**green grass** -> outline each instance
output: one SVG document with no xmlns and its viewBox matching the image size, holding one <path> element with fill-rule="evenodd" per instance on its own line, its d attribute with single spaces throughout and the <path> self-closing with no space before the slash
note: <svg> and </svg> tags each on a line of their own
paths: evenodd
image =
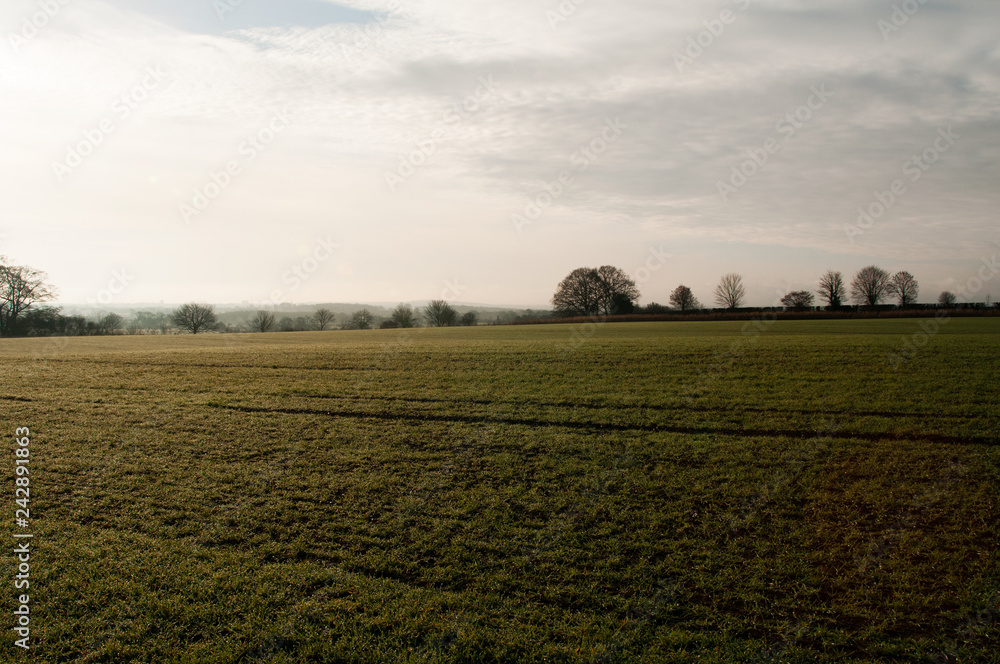
<svg viewBox="0 0 1000 664">
<path fill-rule="evenodd" d="M 997 381 L 1000 324 L 996 319 L 949 320 L 903 364 L 888 359 L 921 330 L 915 320 L 795 321 L 772 323 L 663 323 L 181 337 L 0 340 L 0 425 L 12 448 L 14 427 L 32 428 L 32 653 L 23 656 L 12 644 L 13 589 L 7 593 L 0 661 L 63 662 L 996 662 L 999 609 L 1000 394 Z M 5 508 L 13 519 L 13 456 L 4 454 Z M 12 578 L 15 559 L 4 546 L 0 564 Z"/>
</svg>

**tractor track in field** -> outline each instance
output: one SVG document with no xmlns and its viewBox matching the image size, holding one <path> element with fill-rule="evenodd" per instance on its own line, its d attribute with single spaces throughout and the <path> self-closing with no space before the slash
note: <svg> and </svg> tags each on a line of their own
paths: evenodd
<svg viewBox="0 0 1000 664">
<path fill-rule="evenodd" d="M 470 404 L 494 407 L 504 406 L 558 408 L 570 409 L 667 412 L 742 413 L 775 414 L 785 416 L 790 414 L 848 418 L 855 417 L 912 418 L 927 420 L 967 420 L 971 415 L 963 413 L 942 413 L 902 411 L 844 410 L 749 406 L 732 405 L 706 406 L 691 405 L 683 402 L 655 403 L 630 403 L 523 400 L 507 400 L 460 397 L 456 398 L 362 395 L 334 395 L 291 392 L 287 394 L 273 394 L 261 396 L 355 402 L 376 402 L 466 405 Z M 147 393 L 149 388 L 130 388 L 118 387 L 115 392 L 130 392 Z M 0 396 L 0 401 L 36 402 L 34 399 Z M 89 387 L 94 391 L 106 391 L 105 387 Z M 176 389 L 171 392 L 187 392 L 182 389 Z"/>
<path fill-rule="evenodd" d="M 586 421 L 555 421 L 518 417 L 505 417 L 503 424 L 536 427 L 577 429 L 598 432 L 634 432 L 686 434 L 690 435 L 709 434 L 739 437 L 752 437 L 806 439 L 821 438 L 874 441 L 919 441 L 948 444 L 997 446 L 1000 442 L 999 438 L 980 436 L 953 436 L 938 434 L 921 434 L 869 433 L 842 431 L 821 433 L 814 430 L 792 429 L 726 428 L 706 426 L 688 426 L 649 424 L 627 424 Z M 337 418 L 362 419 L 387 421 L 436 422 L 455 424 L 481 424 L 483 417 L 459 415 L 447 415 L 432 413 L 393 413 L 356 410 L 335 410 L 300 408 L 269 408 L 246 406 L 210 404 L 210 407 L 250 414 L 310 415 Z"/>
<path fill-rule="evenodd" d="M 566 401 L 498 400 L 470 398 L 449 399 L 439 398 L 392 396 L 352 396 L 313 394 L 302 393 L 290 395 L 302 398 L 349 401 L 375 401 L 417 403 L 439 403 L 457 405 L 470 404 L 492 406 L 533 406 L 559 408 L 576 408 L 594 410 L 632 410 L 669 412 L 680 411 L 703 412 L 723 412 L 728 413 L 739 412 L 786 415 L 790 414 L 847 417 L 909 417 L 927 419 L 967 419 L 967 415 L 961 414 L 884 411 L 843 411 L 819 409 L 794 409 L 778 407 L 726 406 L 693 406 L 682 402 L 661 404 L 595 403 Z"/>
</svg>

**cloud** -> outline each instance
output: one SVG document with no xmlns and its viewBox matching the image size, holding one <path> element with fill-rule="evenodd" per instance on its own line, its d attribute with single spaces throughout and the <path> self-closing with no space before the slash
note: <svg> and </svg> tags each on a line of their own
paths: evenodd
<svg viewBox="0 0 1000 664">
<path fill-rule="evenodd" d="M 0 114 L 5 151 L 0 167 L 16 193 L 8 205 L 20 220 L 40 228 L 91 227 L 90 237 L 137 232 L 128 249 L 138 254 L 168 244 L 178 256 L 187 244 L 229 239 L 231 273 L 242 274 L 263 260 L 254 243 L 276 223 L 299 244 L 318 228 L 331 226 L 356 242 L 346 250 L 360 298 L 365 264 L 384 254 L 390 238 L 406 236 L 442 266 L 487 272 L 542 251 L 562 263 L 615 246 L 605 262 L 623 261 L 664 240 L 781 248 L 847 261 L 914 260 L 943 275 L 948 261 L 976 261 L 982 243 L 995 232 L 996 176 L 1000 148 L 1000 50 L 993 34 L 1000 7 L 988 2 L 927 2 L 897 27 L 890 7 L 857 1 L 595 2 L 375 1 L 270 3 L 248 0 L 219 22 L 204 3 L 165 3 L 76 0 L 15 52 L 0 77 Z M 229 161 L 240 158 L 240 145 L 285 108 L 294 114 L 289 127 L 186 232 L 178 229 L 177 206 Z M 152 65 L 171 74 L 64 183 L 53 178 L 51 164 L 101 122 Z M 906 179 L 906 191 L 874 225 L 852 241 L 844 229 L 896 179 Z M 962 137 L 914 182 L 903 171 L 948 126 Z M 566 172 L 573 178 L 520 235 L 511 222 Z M 414 269 L 432 284 L 433 260 L 381 267 L 378 283 L 407 283 Z M 547 300 L 544 288 L 525 281 L 511 286 L 507 301 Z M 15 2 L 2 23 L 15 31 L 35 5 Z M 412 159 L 413 174 L 393 190 L 385 180 Z M 764 163 L 746 166 L 773 139 L 779 147 Z M 724 198 L 719 184 L 733 186 L 734 168 L 747 180 Z M 706 281 L 730 268 L 703 260 Z M 830 92 L 827 101 L 808 107 L 817 87 Z M 483 79 L 494 82 L 495 92 L 477 99 Z M 40 257 L 46 254 L 20 234 L 22 247 Z M 610 142 L 605 131 L 610 121 L 623 129 Z M 115 263 L 114 251 L 98 247 L 105 264 Z M 240 292 L 240 284 L 218 286 L 219 294 Z M 447 258 L 449 254 L 479 255 L 478 262 Z M 575 232 L 570 249 L 558 241 Z M 880 20 L 899 28 L 886 35 Z"/>
<path fill-rule="evenodd" d="M 107 0 L 110 5 L 126 12 L 132 12 L 152 17 L 184 31 L 204 34 L 223 35 L 233 31 L 257 28 L 298 26 L 312 28 L 339 23 L 363 23 L 373 20 L 373 13 L 318 0 L 282 0 L 281 4 L 263 0 L 172 0 L 166 3 L 159 0 Z"/>
</svg>

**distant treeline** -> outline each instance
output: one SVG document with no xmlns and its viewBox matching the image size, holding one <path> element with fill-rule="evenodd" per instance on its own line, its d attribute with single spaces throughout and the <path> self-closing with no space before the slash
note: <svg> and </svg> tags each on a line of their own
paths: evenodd
<svg viewBox="0 0 1000 664">
<path fill-rule="evenodd" d="M 0 336 L 71 336 L 137 334 L 279 332 L 380 329 L 573 322 L 717 320 L 869 318 L 926 316 L 929 310 L 948 311 L 957 316 L 998 315 L 1000 303 L 957 303 L 958 295 L 968 299 L 978 293 L 995 274 L 995 263 L 985 263 L 978 277 L 969 280 L 957 293 L 942 291 L 936 305 L 916 303 L 919 288 L 916 278 L 906 270 L 892 274 L 874 265 L 859 270 L 849 285 L 841 273 L 830 269 L 819 279 L 817 293 L 806 290 L 791 291 L 780 298 L 781 307 L 743 308 L 746 292 L 741 275 L 733 273 L 722 276 L 713 298 L 720 308 L 706 309 L 687 285 L 678 285 L 669 295 L 670 306 L 653 303 L 639 306 L 640 293 L 634 280 L 618 267 L 577 268 L 561 281 L 552 299 L 554 311 L 490 311 L 490 317 L 469 307 L 456 307 L 444 300 L 433 300 L 420 309 L 404 303 L 390 311 L 377 307 L 361 307 L 348 314 L 321 307 L 304 316 L 298 306 L 295 317 L 270 309 L 224 314 L 224 321 L 211 304 L 187 303 L 169 312 L 138 311 L 127 318 L 113 311 L 94 318 L 63 314 L 61 308 L 44 304 L 55 298 L 55 290 L 48 285 L 46 275 L 30 267 L 13 265 L 0 255 Z M 816 293 L 828 304 L 824 307 L 813 306 Z M 896 305 L 884 304 L 887 299 L 897 299 Z M 844 304 L 849 295 L 855 306 Z"/>
<path fill-rule="evenodd" d="M 526 317 L 510 324 L 571 324 L 600 322 L 709 321 L 738 321 L 762 319 L 793 320 L 869 319 L 874 318 L 922 318 L 942 312 L 952 317 L 991 317 L 1000 316 L 1000 303 L 960 303 L 952 305 L 916 304 L 903 308 L 893 305 L 866 306 L 818 307 L 799 309 L 791 307 L 774 307 L 723 309 L 704 309 L 681 312 L 668 309 L 661 311 L 655 306 L 656 312 L 647 312 L 642 306 L 630 314 L 618 314 L 568 317 L 555 314 L 531 318 Z"/>
<path fill-rule="evenodd" d="M 424 310 L 401 304 L 387 316 L 376 314 L 362 306 L 349 315 L 319 308 L 310 315 L 286 315 L 279 311 L 262 310 L 226 313 L 218 316 L 210 305 L 185 305 L 171 312 L 142 311 L 126 316 L 112 312 L 94 316 L 64 315 L 59 307 L 37 305 L 26 308 L 17 318 L 3 327 L 3 337 L 136 335 L 166 335 L 184 333 L 302 332 L 306 331 L 335 330 L 391 329 L 426 326 L 495 325 L 515 324 L 551 315 L 545 310 L 493 310 L 487 319 L 474 309 L 462 307 L 462 312 L 443 302 L 431 302 Z"/>
<path fill-rule="evenodd" d="M 638 304 L 640 293 L 635 280 L 618 267 L 606 265 L 598 268 L 583 267 L 573 270 L 559 284 L 552 300 L 556 315 L 564 319 L 583 318 L 588 319 L 627 316 L 633 314 L 669 314 L 677 320 L 689 319 L 691 315 L 711 315 L 720 311 L 745 316 L 768 311 L 792 311 L 800 313 L 815 311 L 848 312 L 910 310 L 935 307 L 917 304 L 919 285 L 915 276 L 904 270 L 893 274 L 875 265 L 859 269 L 849 284 L 841 271 L 829 269 L 818 279 L 818 290 L 790 290 L 778 300 L 782 306 L 769 308 L 745 308 L 746 291 L 741 274 L 731 273 L 722 276 L 712 295 L 719 309 L 706 309 L 690 287 L 680 283 L 669 295 L 669 306 L 652 303 L 643 307 Z M 940 292 L 937 305 L 946 309 L 956 307 L 959 297 L 970 300 L 982 291 L 987 282 L 993 279 L 1000 270 L 995 261 L 984 261 L 977 275 L 955 290 Z M 817 296 L 827 305 L 822 308 L 815 306 Z M 965 305 L 974 308 L 978 306 L 989 307 L 988 303 Z M 895 306 L 886 303 L 891 300 L 897 301 Z"/>
<path fill-rule="evenodd" d="M 894 305 L 795 308 L 789 307 L 772 307 L 725 309 L 700 309 L 681 312 L 657 304 L 635 307 L 630 314 L 602 314 L 587 316 L 562 316 L 557 312 L 534 310 L 501 313 L 488 320 L 480 320 L 473 310 L 451 318 L 446 308 L 443 319 L 426 319 L 427 312 L 413 309 L 411 321 L 400 326 L 397 316 L 375 317 L 364 307 L 350 316 L 338 315 L 335 320 L 324 321 L 323 308 L 311 316 L 277 316 L 269 312 L 243 313 L 239 322 L 224 322 L 210 319 L 198 329 L 198 333 L 296 332 L 338 329 L 394 329 L 402 327 L 477 325 L 519 325 L 598 322 L 677 321 L 730 321 L 759 319 L 802 320 L 889 318 L 914 318 L 927 316 L 929 312 L 947 311 L 953 317 L 1000 316 L 1000 303 L 990 304 L 983 302 L 946 305 L 912 304 L 904 308 Z M 129 318 L 113 313 L 90 319 L 80 315 L 62 315 L 57 307 L 30 308 L 19 318 L 16 329 L 9 330 L 8 336 L 90 336 L 113 335 L 165 335 L 191 332 L 191 326 L 175 321 L 175 314 L 160 312 L 140 312 Z M 212 307 L 201 305 L 208 312 Z"/>
</svg>

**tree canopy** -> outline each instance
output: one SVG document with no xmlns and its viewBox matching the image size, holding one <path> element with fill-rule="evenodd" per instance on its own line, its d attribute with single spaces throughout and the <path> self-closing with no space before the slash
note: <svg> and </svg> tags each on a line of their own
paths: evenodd
<svg viewBox="0 0 1000 664">
<path fill-rule="evenodd" d="M 631 312 L 640 295 L 636 284 L 625 272 L 614 266 L 602 266 L 598 268 L 589 268 L 583 267 L 575 269 L 561 281 L 552 299 L 557 314 L 564 316 L 596 316 Z"/>
<path fill-rule="evenodd" d="M 194 303 L 190 303 L 181 306 L 171 314 L 171 321 L 179 328 L 187 331 L 193 334 L 197 334 L 216 325 L 217 321 L 213 306 Z"/>
<path fill-rule="evenodd" d="M 255 332 L 265 333 L 273 329 L 276 324 L 276 317 L 274 313 L 267 310 L 259 310 L 249 319 L 249 329 Z"/>
<path fill-rule="evenodd" d="M 392 312 L 390 319 L 396 328 L 413 328 L 416 324 L 416 313 L 410 305 L 401 302 Z"/>
<path fill-rule="evenodd" d="M 669 296 L 669 300 L 670 304 L 684 312 L 689 310 L 701 308 L 701 304 L 688 286 L 682 284 L 676 287 Z"/>
<path fill-rule="evenodd" d="M 957 301 L 957 296 L 953 292 L 949 291 L 944 291 L 939 295 L 938 302 L 939 305 L 945 307 L 951 307 L 955 305 Z"/>
<path fill-rule="evenodd" d="M 845 296 L 845 287 L 843 277 L 841 272 L 832 270 L 828 270 L 820 279 L 818 293 L 822 299 L 826 301 L 828 306 L 833 307 L 841 307 Z"/>
<path fill-rule="evenodd" d="M 428 325 L 432 327 L 441 327 L 452 326 L 456 324 L 458 317 L 457 311 L 448 303 L 443 300 L 435 300 L 428 303 L 423 315 Z"/>
<path fill-rule="evenodd" d="M 352 313 L 348 325 L 349 329 L 356 330 L 364 330 L 371 329 L 374 323 L 374 315 L 367 308 L 363 308 Z"/>
<path fill-rule="evenodd" d="M 867 266 L 857 272 L 851 284 L 851 296 L 854 301 L 861 305 L 874 306 L 879 304 L 885 299 L 890 279 L 889 273 L 876 266 Z"/>
<path fill-rule="evenodd" d="M 313 315 L 313 320 L 318 330 L 323 331 L 334 321 L 335 315 L 329 310 L 325 308 L 319 308 Z"/>
<path fill-rule="evenodd" d="M 781 303 L 786 307 L 799 310 L 802 310 L 813 306 L 814 296 L 810 291 L 801 290 L 799 291 L 793 291 L 787 294 L 781 299 Z"/>
<path fill-rule="evenodd" d="M 34 307 L 55 297 L 55 291 L 47 282 L 47 274 L 33 268 L 9 264 L 5 257 L 0 256 L 0 335 L 7 336 L 18 334 L 21 318 Z"/>
<path fill-rule="evenodd" d="M 897 297 L 900 308 L 916 303 L 919 290 L 918 282 L 913 275 L 906 271 L 901 271 L 894 274 L 886 286 L 886 294 Z"/>
<path fill-rule="evenodd" d="M 719 305 L 729 309 L 735 309 L 741 306 L 745 298 L 746 293 L 745 288 L 742 283 L 742 279 L 741 275 L 734 273 L 730 273 L 723 276 L 715 290 L 715 300 Z"/>
</svg>

